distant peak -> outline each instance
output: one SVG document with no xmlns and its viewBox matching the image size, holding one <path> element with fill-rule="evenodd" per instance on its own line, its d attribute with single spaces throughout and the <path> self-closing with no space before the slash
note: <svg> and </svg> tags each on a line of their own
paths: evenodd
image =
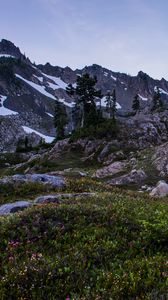
<svg viewBox="0 0 168 300">
<path fill-rule="evenodd" d="M 7 54 L 12 55 L 18 58 L 19 56 L 20 58 L 21 54 L 20 49 L 16 46 L 15 45 L 15 44 L 8 40 L 4 39 L 2 39 L 0 43 L 0 54 Z"/>
<path fill-rule="evenodd" d="M 148 74 L 142 71 L 139 71 L 137 75 L 137 77 L 143 78 L 150 77 Z"/>
</svg>

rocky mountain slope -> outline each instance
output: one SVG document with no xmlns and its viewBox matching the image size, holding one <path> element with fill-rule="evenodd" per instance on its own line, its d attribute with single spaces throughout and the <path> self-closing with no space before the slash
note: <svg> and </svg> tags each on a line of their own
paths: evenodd
<svg viewBox="0 0 168 300">
<path fill-rule="evenodd" d="M 114 72 L 98 65 L 87 66 L 80 70 L 73 70 L 68 67 L 62 68 L 57 66 L 53 66 L 48 63 L 44 65 L 35 65 L 11 42 L 3 39 L 0 43 L 0 137 L 0 151 L 14 151 L 19 142 L 23 142 L 28 135 L 29 143 L 33 145 L 38 144 L 42 138 L 47 142 L 51 142 L 55 136 L 55 129 L 53 123 L 54 110 L 56 101 L 63 103 L 69 116 L 69 123 L 66 128 L 67 132 L 72 132 L 71 112 L 74 104 L 73 100 L 65 93 L 66 86 L 70 83 L 75 84 L 77 77 L 87 72 L 93 76 L 97 76 L 97 87 L 101 89 L 104 95 L 109 90 L 116 88 L 118 113 L 122 116 L 122 113 L 131 109 L 132 101 L 135 94 L 138 93 L 141 100 L 141 107 L 144 108 L 144 112 L 148 111 L 148 107 L 153 96 L 154 90 L 157 85 L 160 89 L 162 99 L 166 104 L 168 97 L 168 82 L 164 79 L 160 80 L 154 80 L 146 74 L 141 71 L 136 76 L 132 76 L 122 73 Z M 101 100 L 102 107 L 105 106 L 104 97 Z"/>
</svg>

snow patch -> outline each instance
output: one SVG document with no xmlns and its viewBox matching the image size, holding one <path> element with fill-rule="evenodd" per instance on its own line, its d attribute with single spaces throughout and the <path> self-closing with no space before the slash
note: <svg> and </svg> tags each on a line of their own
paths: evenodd
<svg viewBox="0 0 168 300">
<path fill-rule="evenodd" d="M 47 115 L 53 118 L 54 116 L 51 114 L 47 112 L 46 113 Z"/>
<path fill-rule="evenodd" d="M 42 73 L 45 77 L 53 81 L 54 82 L 56 86 L 53 87 L 56 89 L 57 89 L 61 88 L 65 90 L 66 90 L 66 88 L 68 84 L 64 82 L 61 78 L 53 76 L 43 73 Z M 49 81 L 48 84 L 51 84 Z"/>
<path fill-rule="evenodd" d="M 148 100 L 148 98 L 144 97 L 139 94 L 137 95 L 139 96 L 141 100 L 146 101 Z"/>
<path fill-rule="evenodd" d="M 107 78 L 108 74 L 107 72 L 106 72 L 104 72 L 104 76 L 106 76 Z"/>
<path fill-rule="evenodd" d="M 75 83 L 71 85 L 75 88 L 77 87 L 77 84 Z"/>
<path fill-rule="evenodd" d="M 42 94 L 46 96 L 55 100 L 57 99 L 51 94 L 46 91 L 44 86 L 39 85 L 33 82 L 28 80 L 17 74 L 15 74 L 16 77 L 22 80 L 28 84 L 36 90 Z"/>
<path fill-rule="evenodd" d="M 0 54 L 0 59 L 1 57 L 10 58 L 15 58 L 17 57 L 7 54 Z"/>
<path fill-rule="evenodd" d="M 58 89 L 58 87 L 55 83 L 47 82 L 47 85 L 54 90 Z"/>
<path fill-rule="evenodd" d="M 75 102 L 66 102 L 64 98 L 60 98 L 57 100 L 61 103 L 62 103 L 67 106 L 73 108 L 75 106 Z"/>
<path fill-rule="evenodd" d="M 168 95 L 168 92 L 167 92 L 161 88 L 159 88 L 159 92 L 162 94 Z M 157 92 L 157 88 L 159 87 L 155 86 L 154 89 L 155 92 Z"/>
<path fill-rule="evenodd" d="M 38 135 L 44 139 L 46 143 L 52 143 L 55 138 L 56 137 L 47 136 L 43 134 L 42 134 L 37 131 L 26 126 L 22 126 L 23 130 L 27 133 L 29 134 L 34 133 Z"/>
<path fill-rule="evenodd" d="M 4 102 L 7 98 L 7 96 L 0 95 L 0 104 L 3 106 L 0 106 L 0 115 L 4 116 L 11 115 L 15 115 L 19 113 L 17 112 L 16 112 L 4 107 Z"/>
<path fill-rule="evenodd" d="M 43 77 L 39 77 L 35 75 L 33 75 L 34 77 L 38 79 L 42 84 L 43 82 Z"/>
<path fill-rule="evenodd" d="M 107 106 L 106 101 L 106 96 L 104 96 L 101 100 L 101 105 L 102 107 L 106 107 Z M 122 108 L 120 104 L 117 102 L 116 104 L 116 108 L 119 109 L 121 109 Z M 98 104 L 99 106 L 99 103 Z"/>
<path fill-rule="evenodd" d="M 118 79 L 112 75 L 111 74 L 111 78 L 116 81 Z"/>
</svg>

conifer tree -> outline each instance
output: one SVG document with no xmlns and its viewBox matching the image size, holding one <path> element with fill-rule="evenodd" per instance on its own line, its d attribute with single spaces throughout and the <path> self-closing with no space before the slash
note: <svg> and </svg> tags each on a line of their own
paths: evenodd
<svg viewBox="0 0 168 300">
<path fill-rule="evenodd" d="M 116 94 L 115 88 L 110 94 L 110 91 L 107 92 L 106 99 L 106 109 L 109 114 L 110 114 L 110 119 L 111 117 L 114 121 L 115 120 L 117 109 Z"/>
<path fill-rule="evenodd" d="M 65 137 L 65 130 L 64 128 L 68 121 L 68 119 L 65 106 L 61 103 L 58 101 L 56 101 L 55 109 L 54 120 L 54 124 L 56 129 L 57 135 L 57 139 L 60 139 Z"/>
<path fill-rule="evenodd" d="M 158 108 L 162 108 L 163 106 L 163 104 L 161 98 L 160 91 L 158 87 L 156 87 L 153 98 L 152 103 L 153 101 L 153 105 L 151 110 L 154 111 L 158 109 Z"/>
<path fill-rule="evenodd" d="M 97 121 L 98 123 L 98 117 L 95 100 L 98 98 L 102 97 L 101 95 L 101 91 L 96 89 L 95 86 L 97 82 L 97 78 L 95 77 L 93 78 L 88 75 L 90 74 L 84 74 L 84 75 L 80 77 L 79 75 L 77 78 L 76 87 L 74 88 L 71 84 L 69 85 L 68 86 L 66 90 L 69 96 L 73 96 L 75 100 L 76 104 L 75 107 L 77 111 L 78 109 L 80 121 L 80 127 L 88 126 L 92 124 L 93 126 Z"/>
<path fill-rule="evenodd" d="M 136 94 L 133 100 L 132 107 L 132 108 L 136 115 L 137 111 L 138 113 L 140 109 L 140 103 L 139 96 L 140 95 Z"/>
<path fill-rule="evenodd" d="M 113 99 L 111 111 L 112 115 L 112 119 L 115 120 L 117 109 L 117 108 L 116 93 L 115 88 L 112 93 L 112 99 Z"/>
</svg>

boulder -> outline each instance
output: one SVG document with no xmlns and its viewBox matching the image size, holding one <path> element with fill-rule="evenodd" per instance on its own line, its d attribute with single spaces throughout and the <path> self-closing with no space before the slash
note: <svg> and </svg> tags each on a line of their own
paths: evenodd
<svg viewBox="0 0 168 300">
<path fill-rule="evenodd" d="M 101 178 L 114 175 L 118 173 L 123 171 L 126 167 L 127 166 L 127 162 L 125 161 L 119 161 L 115 162 L 109 165 L 97 170 L 93 176 L 94 177 Z"/>
<path fill-rule="evenodd" d="M 86 192 L 82 193 L 69 193 L 59 194 L 49 195 L 41 196 L 37 198 L 36 198 L 34 202 L 37 204 L 48 203 L 60 203 L 60 201 L 64 199 L 81 198 L 85 198 L 95 196 L 95 193 L 89 193 Z"/>
<path fill-rule="evenodd" d="M 117 161 L 126 160 L 127 158 L 125 154 L 124 155 L 123 151 L 119 150 L 121 151 L 118 151 L 114 153 L 109 154 L 106 160 L 104 160 L 103 165 L 107 166 L 108 165 L 109 165 L 115 161 Z"/>
<path fill-rule="evenodd" d="M 27 201 L 17 201 L 17 202 L 5 204 L 0 206 L 0 215 L 3 216 L 1 215 L 6 215 L 11 213 L 15 213 L 16 212 L 21 211 L 31 206 L 33 204 Z"/>
<path fill-rule="evenodd" d="M 136 169 L 132 170 L 129 174 L 124 175 L 114 179 L 109 180 L 108 183 L 110 185 L 122 185 L 135 184 L 139 184 L 144 181 L 147 177 L 147 176 L 144 171 L 140 169 L 138 170 L 134 170 Z"/>
<path fill-rule="evenodd" d="M 151 191 L 150 196 L 153 197 L 163 197 L 167 195 L 168 195 L 168 184 L 163 180 L 162 180 L 158 182 L 155 188 Z"/>
<path fill-rule="evenodd" d="M 67 176 L 82 177 L 85 177 L 89 175 L 84 171 L 77 168 L 67 168 L 69 169 L 65 169 L 61 171 L 55 171 L 47 173 L 50 175 L 54 175 L 54 176 L 58 175 Z"/>
<path fill-rule="evenodd" d="M 16 174 L 16 175 L 4 177 L 5 178 L 0 179 L 0 185 L 3 184 L 16 184 L 33 183 L 38 182 L 36 183 L 41 183 L 45 185 L 48 184 L 55 188 L 61 188 L 65 186 L 65 181 L 63 177 L 59 176 L 53 176 L 46 174 L 25 174 L 27 175 Z"/>
<path fill-rule="evenodd" d="M 101 140 L 89 140 L 85 147 L 84 151 L 86 156 L 89 156 L 94 153 L 97 152 L 100 147 L 101 147 L 103 146 L 101 145 L 105 143 Z"/>
<path fill-rule="evenodd" d="M 117 140 L 113 140 L 115 141 L 109 142 L 103 147 L 103 148 L 98 157 L 98 161 L 101 162 L 102 162 L 106 159 L 104 158 L 107 158 L 110 153 L 112 154 L 112 152 L 116 151 L 118 148 L 119 150 L 120 144 Z"/>
</svg>

